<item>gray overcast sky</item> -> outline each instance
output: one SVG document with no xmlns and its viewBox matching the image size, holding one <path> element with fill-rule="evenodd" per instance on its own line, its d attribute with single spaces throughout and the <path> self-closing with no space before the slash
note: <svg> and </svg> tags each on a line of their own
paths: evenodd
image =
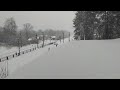
<svg viewBox="0 0 120 90">
<path fill-rule="evenodd" d="M 6 18 L 13 17 L 15 18 L 16 22 L 20 29 L 21 28 L 22 28 L 24 23 L 31 23 L 34 27 L 35 30 L 42 29 L 50 29 L 48 28 L 55 29 L 63 29 L 73 31 L 73 22 L 72 22 L 75 16 L 74 12 L 75 13 L 76 12 L 70 11 L 0 11 L 0 26 L 3 26 L 4 22 L 5 22 Z"/>
</svg>

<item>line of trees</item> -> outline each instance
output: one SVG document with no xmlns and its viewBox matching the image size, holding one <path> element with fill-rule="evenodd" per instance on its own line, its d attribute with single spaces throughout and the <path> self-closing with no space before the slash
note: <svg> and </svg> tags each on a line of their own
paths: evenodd
<svg viewBox="0 0 120 90">
<path fill-rule="evenodd" d="M 0 44 L 15 46 L 20 46 L 17 44 L 20 44 L 22 46 L 30 44 L 29 40 L 27 39 L 31 38 L 36 37 L 36 35 L 38 36 L 43 34 L 44 31 L 44 34 L 48 37 L 45 39 L 47 39 L 51 36 L 56 36 L 58 40 L 60 38 L 62 39 L 63 32 L 65 33 L 65 37 L 66 37 L 70 36 L 68 35 L 68 31 L 62 30 L 51 30 L 53 29 L 41 30 L 41 29 L 37 31 L 38 30 L 34 30 L 34 27 L 29 23 L 24 24 L 22 29 L 20 30 L 19 30 L 14 18 L 8 18 L 5 22 L 3 27 L 0 27 Z M 36 43 L 36 41 L 31 42 L 34 43 Z M 19 39 L 19 43 L 18 41 Z"/>
<path fill-rule="evenodd" d="M 120 11 L 77 11 L 76 14 L 76 16 L 73 22 L 74 22 L 74 28 L 75 26 L 74 34 L 75 32 L 74 37 L 77 40 L 86 40 L 101 39 L 115 39 L 120 37 Z"/>
</svg>

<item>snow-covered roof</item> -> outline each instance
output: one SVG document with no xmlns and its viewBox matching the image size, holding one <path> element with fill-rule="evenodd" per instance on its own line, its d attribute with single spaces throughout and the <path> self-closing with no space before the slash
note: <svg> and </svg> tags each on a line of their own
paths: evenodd
<svg viewBox="0 0 120 90">
<path fill-rule="evenodd" d="M 56 36 L 51 36 L 51 38 L 56 38 Z"/>
</svg>

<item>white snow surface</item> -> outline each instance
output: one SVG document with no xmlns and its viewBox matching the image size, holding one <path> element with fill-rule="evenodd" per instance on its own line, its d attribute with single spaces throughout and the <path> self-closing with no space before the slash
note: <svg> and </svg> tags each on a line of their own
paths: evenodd
<svg viewBox="0 0 120 90">
<path fill-rule="evenodd" d="M 54 45 L 50 45 L 48 46 L 43 47 L 45 48 L 41 48 L 36 50 L 20 56 L 18 57 L 14 57 L 16 58 L 11 59 L 8 61 L 9 75 L 10 75 L 18 69 L 30 63 L 35 60 L 42 55 L 48 52 L 48 49 L 49 47 L 51 51 L 54 47 L 55 48 L 57 47 Z M 5 50 L 3 53 L 9 54 L 7 55 L 12 54 L 10 52 L 18 51 L 18 49 L 12 48 L 13 49 L 9 49 L 7 52 L 7 49 L 5 53 Z M 21 48 L 21 50 L 26 50 L 31 48 L 37 46 L 36 43 L 35 45 L 31 46 L 33 45 L 24 46 L 26 47 Z M 6 61 L 4 62 L 0 62 L 0 67 L 5 67 L 6 63 Z M 56 42 L 60 45 L 59 46 L 63 44 L 62 42 L 63 42 L 62 40 L 60 44 L 60 41 L 58 41 Z M 46 39 L 45 44 L 50 43 L 49 39 L 48 42 Z M 65 42 L 68 42 L 68 39 L 65 39 Z M 54 42 L 54 40 L 51 40 L 51 42 Z M 41 46 L 41 43 L 40 44 Z"/>
<path fill-rule="evenodd" d="M 14 60 L 11 60 L 10 67 L 12 66 L 11 70 L 13 70 L 13 68 L 21 66 L 21 67 L 16 69 L 11 75 L 9 75 L 7 79 L 113 79 L 120 78 L 120 39 L 115 39 L 117 40 L 89 40 L 73 41 L 65 43 L 61 45 L 58 45 L 58 47 L 53 46 L 49 46 L 52 48 L 48 53 L 47 51 L 48 47 L 45 48 L 41 50 L 38 50 L 33 53 L 22 56 Z M 41 55 L 42 51 L 46 53 Z M 30 61 L 29 63 L 27 62 Z M 23 63 L 24 61 L 24 65 Z"/>
</svg>

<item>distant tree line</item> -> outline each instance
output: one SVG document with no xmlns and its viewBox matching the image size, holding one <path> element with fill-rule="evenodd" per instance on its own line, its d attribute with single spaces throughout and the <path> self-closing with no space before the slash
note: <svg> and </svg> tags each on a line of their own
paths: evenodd
<svg viewBox="0 0 120 90">
<path fill-rule="evenodd" d="M 29 23 L 24 24 L 22 29 L 20 30 L 19 30 L 14 18 L 8 18 L 5 22 L 3 27 L 0 27 L 0 44 L 15 46 L 18 46 L 20 44 L 22 46 L 30 44 L 29 39 L 30 38 L 35 38 L 37 34 L 37 36 L 39 36 L 43 34 L 43 32 L 46 37 L 46 39 L 49 39 L 51 35 L 52 36 L 56 36 L 57 38 L 58 39 L 63 38 L 63 32 L 65 36 L 65 38 L 68 37 L 68 31 L 62 30 L 51 30 L 53 29 L 41 30 L 42 29 L 38 30 L 34 30 L 34 27 Z M 35 39 L 32 43 L 36 43 Z"/>
<path fill-rule="evenodd" d="M 74 28 L 75 26 L 74 34 L 74 38 L 77 40 L 87 40 L 100 39 L 98 40 L 105 39 L 115 39 L 120 37 L 120 11 L 77 11 L 76 14 L 76 16 L 73 22 L 74 22 Z"/>
</svg>

